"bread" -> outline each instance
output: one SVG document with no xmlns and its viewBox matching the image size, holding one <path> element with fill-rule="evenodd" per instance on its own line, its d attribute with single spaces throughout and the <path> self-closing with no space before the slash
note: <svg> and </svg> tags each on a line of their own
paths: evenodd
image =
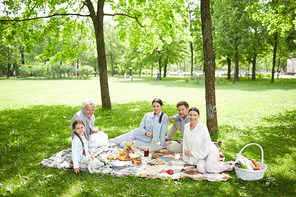
<svg viewBox="0 0 296 197">
<path fill-rule="evenodd" d="M 260 170 L 262 170 L 262 169 L 258 163 L 255 159 L 250 160 L 252 161 L 252 162 L 255 166 L 256 167 Z"/>
<path fill-rule="evenodd" d="M 155 160 L 151 160 L 150 163 L 158 165 L 162 165 L 165 164 L 165 161 L 161 159 L 153 159 Z"/>
<path fill-rule="evenodd" d="M 128 142 L 126 142 L 126 146 L 131 147 L 132 143 Z"/>
</svg>

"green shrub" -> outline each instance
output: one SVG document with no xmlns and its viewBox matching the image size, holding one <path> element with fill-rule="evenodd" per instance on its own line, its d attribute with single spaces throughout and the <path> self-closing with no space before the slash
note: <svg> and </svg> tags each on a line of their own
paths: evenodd
<svg viewBox="0 0 296 197">
<path fill-rule="evenodd" d="M 19 72 L 23 78 L 26 78 L 30 73 L 30 68 L 29 70 L 28 66 L 24 65 L 21 65 L 19 68 Z"/>
<path fill-rule="evenodd" d="M 75 72 L 75 68 L 72 66 L 68 66 L 70 65 L 64 67 L 65 74 L 66 72 L 68 76 L 71 77 L 72 77 L 72 76 Z"/>
<path fill-rule="evenodd" d="M 89 75 L 91 74 L 94 73 L 94 68 L 90 66 L 81 66 L 78 70 L 78 72 L 80 76 L 84 76 L 84 74 L 87 78 L 88 76 Z"/>
<path fill-rule="evenodd" d="M 187 83 L 201 84 L 204 84 L 205 83 L 205 79 L 204 75 L 198 75 L 200 76 L 192 75 L 194 76 L 187 77 L 183 80 Z"/>
<path fill-rule="evenodd" d="M 226 78 L 222 77 L 215 77 L 215 82 L 217 85 L 222 84 L 226 84 L 228 82 Z"/>
<path fill-rule="evenodd" d="M 45 71 L 44 66 L 33 66 L 32 69 L 32 73 L 35 77 L 39 77 L 43 76 Z"/>
</svg>

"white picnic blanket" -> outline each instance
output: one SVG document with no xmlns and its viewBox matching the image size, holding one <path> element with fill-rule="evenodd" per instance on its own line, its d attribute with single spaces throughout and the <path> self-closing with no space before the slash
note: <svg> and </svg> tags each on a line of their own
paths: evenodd
<svg viewBox="0 0 296 197">
<path fill-rule="evenodd" d="M 202 174 L 197 171 L 196 166 L 188 164 L 178 158 L 182 158 L 183 154 L 179 153 L 168 152 L 165 148 L 154 153 L 163 153 L 163 157 L 166 157 L 169 162 L 164 165 L 155 165 L 151 166 L 149 163 L 150 160 L 155 158 L 151 152 L 148 157 L 144 157 L 144 151 L 137 149 L 141 155 L 142 164 L 138 165 L 134 164 L 133 165 L 131 161 L 127 161 L 128 167 L 120 170 L 112 168 L 112 162 L 108 163 L 104 166 L 96 168 L 96 172 L 104 174 L 109 174 L 115 177 L 134 175 L 135 176 L 145 177 L 155 179 L 153 178 L 167 179 L 169 176 L 173 179 L 185 178 L 188 177 L 194 180 L 203 180 L 216 181 L 229 180 L 230 176 L 226 173 L 216 174 Z M 67 148 L 69 149 L 63 150 L 47 159 L 42 160 L 39 164 L 48 167 L 52 167 L 60 169 L 73 169 L 73 165 L 71 163 L 71 148 Z M 121 148 L 114 144 L 110 144 L 102 147 L 92 148 L 89 149 L 91 155 L 92 155 L 98 159 L 106 157 L 110 155 L 115 155 Z M 216 144 L 219 150 L 220 154 L 220 162 L 223 162 L 225 158 L 221 151 L 220 147 Z M 88 173 L 87 165 L 83 164 L 80 168 L 81 171 L 87 171 Z M 168 169 L 172 169 L 174 172 L 174 174 L 170 176 L 167 172 Z"/>
</svg>

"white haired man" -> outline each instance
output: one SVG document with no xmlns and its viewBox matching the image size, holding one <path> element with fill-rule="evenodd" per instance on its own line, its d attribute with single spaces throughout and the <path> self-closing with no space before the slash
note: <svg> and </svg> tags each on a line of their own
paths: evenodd
<svg viewBox="0 0 296 197">
<path fill-rule="evenodd" d="M 98 129 L 97 131 L 93 131 L 94 127 L 95 118 L 94 114 L 95 104 L 91 99 L 85 99 L 82 104 L 82 109 L 75 114 L 72 119 L 70 127 L 71 128 L 72 140 L 74 136 L 74 134 L 72 129 L 72 125 L 75 120 L 80 119 L 84 122 L 85 126 L 85 133 L 87 137 L 88 141 L 90 139 L 90 135 L 94 133 L 98 133 Z"/>
</svg>

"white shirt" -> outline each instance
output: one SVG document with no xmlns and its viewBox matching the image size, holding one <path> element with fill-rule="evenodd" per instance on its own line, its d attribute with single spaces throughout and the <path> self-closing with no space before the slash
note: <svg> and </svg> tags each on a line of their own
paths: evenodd
<svg viewBox="0 0 296 197">
<path fill-rule="evenodd" d="M 190 123 L 186 124 L 185 124 L 184 128 L 183 149 L 184 150 L 191 151 L 191 152 L 193 156 L 186 156 L 184 153 L 183 157 L 184 161 L 194 165 L 196 165 L 198 160 L 203 159 L 208 156 L 208 155 L 212 150 L 216 150 L 217 149 L 210 137 L 209 132 L 207 128 L 207 126 L 200 122 L 199 122 L 193 130 L 190 130 Z"/>
</svg>

